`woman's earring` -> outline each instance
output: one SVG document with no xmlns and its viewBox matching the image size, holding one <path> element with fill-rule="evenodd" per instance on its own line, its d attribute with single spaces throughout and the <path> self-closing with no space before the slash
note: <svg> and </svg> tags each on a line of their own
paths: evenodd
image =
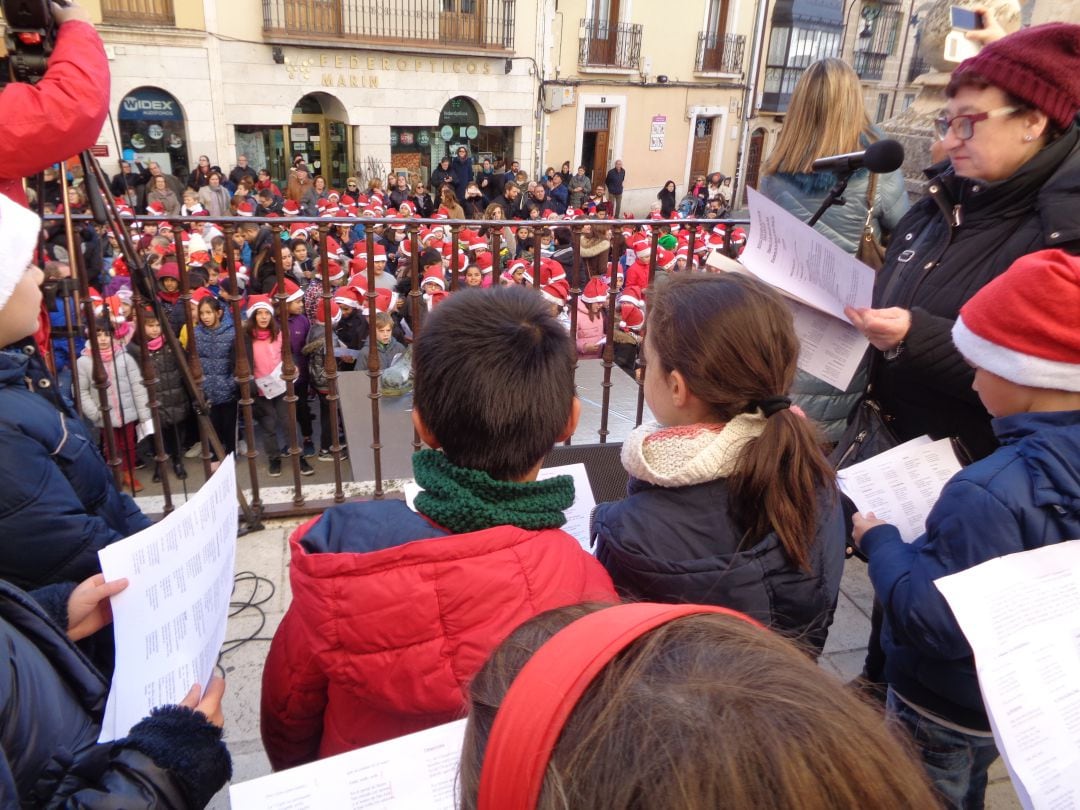
<svg viewBox="0 0 1080 810">
<path fill-rule="evenodd" d="M 1033 136 L 1029 134 L 1030 135 L 1025 135 L 1023 139 L 1026 142 L 1030 142 L 1033 140 Z"/>
</svg>

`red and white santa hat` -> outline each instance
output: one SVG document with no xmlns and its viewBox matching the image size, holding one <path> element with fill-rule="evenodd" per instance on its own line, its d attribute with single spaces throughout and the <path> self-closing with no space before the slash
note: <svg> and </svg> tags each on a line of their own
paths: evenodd
<svg viewBox="0 0 1080 810">
<path fill-rule="evenodd" d="M 345 277 L 345 269 L 338 261 L 331 259 L 328 262 L 328 281 L 339 281 Z"/>
<path fill-rule="evenodd" d="M 286 303 L 298 300 L 303 297 L 303 290 L 294 282 L 290 279 L 284 278 L 284 291 Z M 270 292 L 271 297 L 275 298 L 279 293 L 278 286 L 276 283 Z"/>
<path fill-rule="evenodd" d="M 438 265 L 433 265 L 425 269 L 421 283 L 421 287 L 430 282 L 437 283 L 445 291 L 446 285 L 443 269 Z"/>
<path fill-rule="evenodd" d="M 325 304 L 321 298 L 315 308 L 315 319 L 317 324 L 325 326 Z M 341 319 L 341 311 L 340 307 L 336 301 L 330 300 L 331 322 L 332 325 L 336 325 Z"/>
<path fill-rule="evenodd" d="M 481 271 L 482 275 L 490 275 L 493 271 L 493 257 L 491 253 L 485 250 L 477 255 L 475 262 Z"/>
<path fill-rule="evenodd" d="M 678 256 L 673 252 L 664 248 L 658 248 L 656 262 L 657 268 L 664 270 L 670 270 L 674 268 Z"/>
<path fill-rule="evenodd" d="M 237 216 L 252 217 L 255 213 L 255 205 L 249 201 L 243 201 L 237 205 Z"/>
<path fill-rule="evenodd" d="M 285 200 L 282 206 L 283 213 L 287 216 L 298 216 L 300 213 L 300 207 L 298 202 L 290 199 L 291 200 Z"/>
<path fill-rule="evenodd" d="M 336 291 L 334 299 L 340 306 L 355 309 L 360 309 L 362 305 L 361 297 L 361 293 L 353 287 L 349 286 L 343 286 Z"/>
<path fill-rule="evenodd" d="M 618 323 L 620 330 L 638 332 L 644 327 L 645 317 L 643 310 L 628 301 L 620 304 L 618 314 L 620 319 Z"/>
<path fill-rule="evenodd" d="M 163 216 L 167 213 L 164 206 L 161 202 L 155 201 L 147 205 L 147 213 L 152 216 Z"/>
<path fill-rule="evenodd" d="M 1080 259 L 1058 249 L 1040 251 L 1020 258 L 1004 273 L 985 286 L 963 306 L 952 331 L 953 343 L 969 363 L 1018 385 L 1080 393 Z"/>
<path fill-rule="evenodd" d="M 398 294 L 394 291 L 383 288 L 378 288 L 375 292 L 375 308 L 377 313 L 391 313 L 396 306 L 398 301 Z M 366 295 L 361 298 L 362 302 L 361 313 L 366 316 L 368 313 L 367 303 L 368 299 Z"/>
<path fill-rule="evenodd" d="M 378 263 L 381 262 L 385 263 L 387 260 L 387 252 L 384 245 L 376 243 L 373 249 L 373 254 L 374 262 Z"/>
<path fill-rule="evenodd" d="M 566 305 L 570 292 L 569 283 L 564 280 L 555 281 L 542 287 L 540 291 L 541 295 L 548 301 L 561 308 Z"/>
<path fill-rule="evenodd" d="M 607 283 L 600 277 L 594 277 L 589 280 L 579 298 L 587 304 L 596 303 L 604 303 L 607 297 L 609 288 Z"/>
<path fill-rule="evenodd" d="M 273 305 L 268 295 L 254 295 L 249 297 L 246 310 L 246 317 L 251 318 L 257 311 L 261 309 L 266 311 L 273 315 L 274 311 Z"/>
<path fill-rule="evenodd" d="M 629 304 L 638 308 L 644 313 L 646 304 L 644 291 L 639 287 L 630 285 L 625 287 L 617 300 L 618 305 Z"/>
</svg>

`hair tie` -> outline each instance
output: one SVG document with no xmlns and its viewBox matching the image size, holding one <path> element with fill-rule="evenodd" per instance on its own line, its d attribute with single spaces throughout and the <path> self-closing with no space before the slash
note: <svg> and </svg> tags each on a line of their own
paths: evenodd
<svg viewBox="0 0 1080 810">
<path fill-rule="evenodd" d="M 761 410 L 766 418 L 770 417 L 774 414 L 784 410 L 788 409 L 793 405 L 790 397 L 779 395 L 765 398 L 761 400 L 757 403 L 757 407 Z"/>
</svg>

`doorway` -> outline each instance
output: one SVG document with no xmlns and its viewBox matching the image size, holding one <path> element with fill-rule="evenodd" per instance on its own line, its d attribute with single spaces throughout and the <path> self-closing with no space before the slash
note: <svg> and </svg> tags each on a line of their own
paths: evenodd
<svg viewBox="0 0 1080 810">
<path fill-rule="evenodd" d="M 764 148 L 765 134 L 764 128 L 758 128 L 752 133 L 748 149 L 746 181 L 742 195 L 745 202 L 748 197 L 744 189 L 751 188 L 757 189 L 759 181 L 760 171 Z"/>
<path fill-rule="evenodd" d="M 695 176 L 708 175 L 710 168 L 709 163 L 713 146 L 713 138 L 715 118 L 708 118 L 698 117 L 696 120 L 691 150 L 690 175 L 688 179 L 688 187 L 692 187 Z"/>
<path fill-rule="evenodd" d="M 445 43 L 464 44 L 477 44 L 482 40 L 483 22 L 482 16 L 484 4 L 474 0 L 442 0 L 442 10 L 440 16 L 440 41 Z"/>
<path fill-rule="evenodd" d="M 292 155 L 300 154 L 308 165 L 313 175 L 322 175 L 330 188 L 344 188 L 346 179 L 351 173 L 352 160 L 348 125 L 343 121 L 325 113 L 321 101 L 312 94 L 302 98 L 294 109 L 291 123 L 288 129 L 289 150 Z"/>
<path fill-rule="evenodd" d="M 608 167 L 608 158 L 611 115 L 611 108 L 603 107 L 591 107 L 585 109 L 581 149 L 582 163 L 591 179 L 592 186 L 604 183 Z"/>
<path fill-rule="evenodd" d="M 618 63 L 618 36 L 620 13 L 620 0 L 591 0 L 592 17 L 587 22 L 586 38 L 588 43 L 586 65 L 614 65 Z"/>
</svg>

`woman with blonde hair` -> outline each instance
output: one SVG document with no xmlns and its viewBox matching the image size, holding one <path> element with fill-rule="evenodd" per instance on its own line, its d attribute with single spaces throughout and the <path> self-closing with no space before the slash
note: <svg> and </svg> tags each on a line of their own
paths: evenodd
<svg viewBox="0 0 1080 810">
<path fill-rule="evenodd" d="M 863 150 L 880 137 L 867 114 L 860 81 L 853 69 L 840 59 L 830 58 L 811 63 L 797 82 L 777 144 L 764 165 L 759 191 L 803 221 L 809 220 L 838 179 L 832 172 L 813 172 L 812 165 L 818 158 Z M 887 238 L 909 207 L 902 171 L 874 175 L 862 168 L 851 176 L 845 194 L 846 204 L 831 206 L 814 227 L 848 253 L 855 254 L 868 216 L 871 189 L 873 193 L 872 225 L 878 238 Z M 842 436 L 848 415 L 864 389 L 864 378 L 858 374 L 847 391 L 842 391 L 800 370 L 791 393 L 806 414 L 820 423 L 828 441 L 835 442 Z"/>
</svg>

